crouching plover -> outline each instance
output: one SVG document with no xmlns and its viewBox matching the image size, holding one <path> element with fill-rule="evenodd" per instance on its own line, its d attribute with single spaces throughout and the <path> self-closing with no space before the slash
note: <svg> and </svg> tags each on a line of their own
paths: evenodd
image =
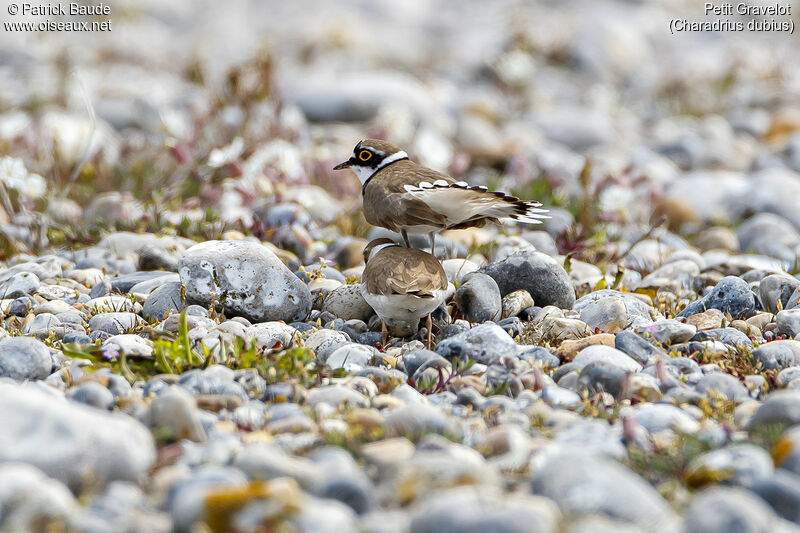
<svg viewBox="0 0 800 533">
<path fill-rule="evenodd" d="M 366 265 L 362 275 L 361 292 L 366 301 L 374 310 L 382 322 L 383 342 L 385 345 L 389 331 L 394 335 L 405 337 L 417 333 L 420 318 L 427 316 L 427 345 L 431 347 L 431 313 L 444 302 L 448 286 L 447 277 L 439 261 L 432 255 L 421 250 L 401 247 L 388 238 L 380 238 L 370 242 L 364 250 Z"/>
<path fill-rule="evenodd" d="M 406 152 L 389 142 L 367 138 L 356 145 L 352 155 L 348 160 L 335 166 L 334 170 L 349 168 L 357 174 L 362 184 L 363 209 L 366 220 L 373 225 L 400 232 L 408 248 L 408 234 L 429 234 L 433 254 L 435 234 L 445 229 L 456 229 L 483 226 L 487 224 L 507 220 L 529 223 L 541 223 L 541 219 L 549 218 L 539 202 L 524 201 L 501 192 L 492 192 L 482 186 L 471 186 L 465 182 L 458 182 L 448 176 L 410 161 Z"/>
</svg>

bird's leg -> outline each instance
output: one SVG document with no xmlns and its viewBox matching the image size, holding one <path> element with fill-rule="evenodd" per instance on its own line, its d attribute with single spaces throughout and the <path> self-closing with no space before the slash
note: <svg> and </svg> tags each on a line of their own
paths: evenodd
<svg viewBox="0 0 800 533">
<path fill-rule="evenodd" d="M 431 314 L 429 313 L 426 320 L 427 336 L 427 341 L 426 348 L 431 351 L 432 347 L 432 321 Z"/>
<path fill-rule="evenodd" d="M 382 333 L 382 344 L 385 349 L 388 338 L 388 330 L 386 326 L 385 321 L 381 320 L 382 327 L 381 331 Z"/>
<path fill-rule="evenodd" d="M 405 244 L 407 248 L 411 248 L 410 243 L 407 232 L 405 229 L 401 229 L 401 234 L 404 240 Z"/>
<path fill-rule="evenodd" d="M 435 256 L 435 232 L 429 232 L 429 237 L 431 249 L 430 253 Z"/>
</svg>

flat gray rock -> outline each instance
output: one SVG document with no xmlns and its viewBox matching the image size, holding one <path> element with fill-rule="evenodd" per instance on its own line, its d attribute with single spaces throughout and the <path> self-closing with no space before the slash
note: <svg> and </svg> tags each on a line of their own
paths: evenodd
<svg viewBox="0 0 800 533">
<path fill-rule="evenodd" d="M 181 281 L 186 288 L 186 298 L 206 306 L 217 300 L 229 312 L 242 315 L 255 322 L 282 320 L 288 322 L 305 319 L 311 309 L 312 298 L 308 287 L 299 279 L 267 248 L 261 244 L 245 241 L 207 241 L 191 247 L 180 257 L 179 270 Z"/>
</svg>

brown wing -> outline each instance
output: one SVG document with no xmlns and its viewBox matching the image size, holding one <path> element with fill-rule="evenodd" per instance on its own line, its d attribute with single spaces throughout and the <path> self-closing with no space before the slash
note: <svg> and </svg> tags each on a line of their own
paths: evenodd
<svg viewBox="0 0 800 533">
<path fill-rule="evenodd" d="M 448 183 L 455 183 L 453 179 L 446 175 L 419 165 L 409 160 L 402 160 L 394 163 L 376 174 L 365 187 L 363 201 L 365 218 L 371 224 L 397 231 L 401 226 L 429 226 L 441 228 L 447 227 L 445 217 L 429 208 L 424 202 L 415 198 L 407 193 L 404 186 L 408 184 L 416 185 L 423 181 L 433 182 L 442 180 Z"/>
<path fill-rule="evenodd" d="M 368 262 L 363 275 L 368 291 L 373 294 L 387 295 L 396 294 L 412 294 L 422 297 L 432 297 L 435 290 L 446 290 L 448 285 L 445 273 L 437 259 L 430 254 L 419 250 L 396 247 L 390 247 L 382 250 L 372 258 Z"/>
</svg>

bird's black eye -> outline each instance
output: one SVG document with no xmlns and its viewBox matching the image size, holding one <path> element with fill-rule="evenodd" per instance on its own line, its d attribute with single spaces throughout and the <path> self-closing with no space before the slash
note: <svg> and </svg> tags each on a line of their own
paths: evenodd
<svg viewBox="0 0 800 533">
<path fill-rule="evenodd" d="M 359 160 L 366 162 L 367 161 L 372 157 L 372 153 L 370 151 L 366 150 L 361 150 L 358 155 Z"/>
</svg>

